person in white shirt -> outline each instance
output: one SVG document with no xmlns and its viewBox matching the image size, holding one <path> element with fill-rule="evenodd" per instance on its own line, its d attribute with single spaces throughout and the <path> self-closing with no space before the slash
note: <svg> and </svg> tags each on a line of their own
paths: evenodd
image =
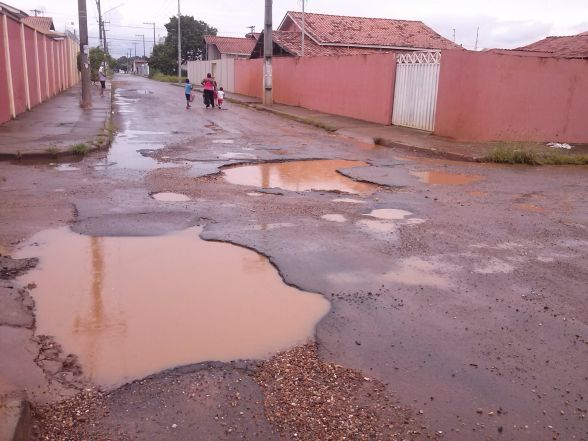
<svg viewBox="0 0 588 441">
<path fill-rule="evenodd" d="M 217 101 L 219 110 L 222 110 L 222 107 L 221 107 L 224 101 L 224 90 L 221 86 L 217 92 Z"/>
<path fill-rule="evenodd" d="M 106 76 L 104 72 L 104 68 L 102 65 L 99 69 L 99 80 L 101 85 L 101 89 L 100 96 L 103 97 L 104 95 L 106 79 Z"/>
</svg>

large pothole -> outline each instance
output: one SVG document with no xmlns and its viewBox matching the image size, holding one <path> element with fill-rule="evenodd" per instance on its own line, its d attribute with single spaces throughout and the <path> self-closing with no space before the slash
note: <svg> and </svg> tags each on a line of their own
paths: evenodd
<svg viewBox="0 0 588 441">
<path fill-rule="evenodd" d="M 267 258 L 247 249 L 224 243 L 204 241 L 198 237 L 202 227 L 193 227 L 173 234 L 151 237 L 94 237 L 77 234 L 66 228 L 42 231 L 30 239 L 18 253 L 19 257 L 35 256 L 40 258 L 39 267 L 20 277 L 22 284 L 36 283 L 33 293 L 36 304 L 37 334 L 53 335 L 67 353 L 77 354 L 87 377 L 100 385 L 113 386 L 172 367 L 206 361 L 223 361 L 265 358 L 276 352 L 304 342 L 313 337 L 316 324 L 329 310 L 329 302 L 320 295 L 301 291 L 285 284 Z"/>
</svg>

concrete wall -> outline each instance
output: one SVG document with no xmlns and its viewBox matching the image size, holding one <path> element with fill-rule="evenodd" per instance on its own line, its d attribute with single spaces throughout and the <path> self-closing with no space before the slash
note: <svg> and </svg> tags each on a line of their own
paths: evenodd
<svg viewBox="0 0 588 441">
<path fill-rule="evenodd" d="M 392 115 L 392 102 L 396 63 L 394 54 L 372 54 L 368 55 L 311 57 L 291 57 L 274 58 L 273 63 L 274 87 L 274 102 L 303 107 L 314 110 L 384 124 L 390 124 Z"/>
<path fill-rule="evenodd" d="M 459 51 L 444 51 L 442 55 L 435 127 L 436 134 L 461 140 L 478 141 L 533 141 L 588 142 L 588 60 L 535 57 L 496 53 L 483 53 Z"/>
<path fill-rule="evenodd" d="M 274 102 L 303 107 L 323 112 L 384 124 L 390 124 L 392 113 L 392 102 L 396 64 L 394 54 L 372 54 L 366 55 L 292 58 L 284 57 L 273 59 L 273 72 Z M 261 97 L 262 93 L 262 60 L 235 60 L 235 91 L 240 94 Z"/>
<path fill-rule="evenodd" d="M 235 88 L 234 92 L 239 94 L 261 98 L 263 90 L 263 59 L 244 60 L 238 59 L 234 61 L 235 65 L 235 76 L 234 80 Z"/>
<path fill-rule="evenodd" d="M 0 124 L 9 120 L 39 104 L 39 103 L 76 84 L 80 78 L 77 68 L 78 43 L 68 37 L 62 37 L 54 35 L 45 35 L 9 16 L 0 13 Z"/>
<path fill-rule="evenodd" d="M 234 92 L 235 68 L 234 63 L 234 59 L 230 58 L 210 61 L 189 61 L 187 64 L 188 77 L 193 84 L 200 84 L 201 80 L 209 73 L 213 74 L 219 87 L 223 87 L 224 90 L 230 92 Z"/>
</svg>

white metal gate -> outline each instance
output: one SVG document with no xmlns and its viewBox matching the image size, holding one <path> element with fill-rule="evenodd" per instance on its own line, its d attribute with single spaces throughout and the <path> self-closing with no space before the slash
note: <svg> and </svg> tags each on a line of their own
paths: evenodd
<svg viewBox="0 0 588 441">
<path fill-rule="evenodd" d="M 434 124 L 441 56 L 441 52 L 412 52 L 397 55 L 397 62 L 394 97 L 392 124 L 430 131 L 434 131 Z"/>
</svg>

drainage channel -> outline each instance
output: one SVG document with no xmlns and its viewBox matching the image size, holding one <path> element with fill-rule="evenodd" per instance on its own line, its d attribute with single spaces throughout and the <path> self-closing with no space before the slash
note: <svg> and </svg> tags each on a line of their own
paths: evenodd
<svg viewBox="0 0 588 441">
<path fill-rule="evenodd" d="M 36 287 L 32 292 L 36 306 L 37 335 L 52 335 L 63 347 L 65 354 L 72 353 L 78 355 L 85 376 L 101 386 L 113 387 L 172 367 L 207 361 L 224 361 L 265 358 L 274 353 L 305 342 L 313 337 L 316 325 L 330 308 L 329 302 L 319 294 L 305 292 L 285 284 L 267 258 L 250 250 L 232 244 L 205 241 L 199 238 L 202 227 L 194 227 L 168 235 L 151 237 L 95 237 L 80 235 L 66 227 L 40 232 L 24 244 L 17 257 L 40 256 L 40 265 L 19 279 L 24 284 L 34 283 Z"/>
<path fill-rule="evenodd" d="M 355 181 L 337 172 L 340 169 L 367 166 L 368 164 L 361 161 L 339 160 L 306 160 L 304 161 L 297 161 L 266 163 L 255 165 L 246 165 L 227 168 L 223 170 L 225 180 L 231 184 L 253 186 L 263 188 L 279 188 L 291 191 L 307 191 L 312 190 L 335 191 L 357 194 L 374 192 L 377 186 L 371 184 Z"/>
</svg>

